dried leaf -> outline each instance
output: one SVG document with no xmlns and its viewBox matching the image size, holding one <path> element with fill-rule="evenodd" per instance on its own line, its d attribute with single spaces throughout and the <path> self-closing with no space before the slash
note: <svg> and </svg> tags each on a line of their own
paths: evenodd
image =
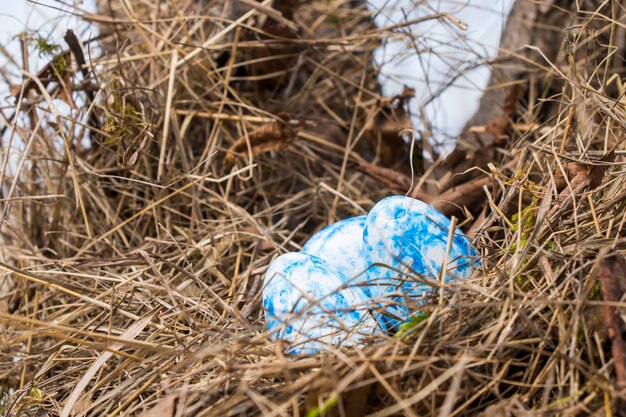
<svg viewBox="0 0 626 417">
<path fill-rule="evenodd" d="M 516 113 L 517 105 L 525 90 L 520 84 L 515 84 L 511 89 L 505 98 L 503 108 L 503 116 L 508 118 L 512 118 Z"/>
<path fill-rule="evenodd" d="M 571 183 L 577 176 L 579 180 L 587 176 L 590 172 L 590 168 L 585 165 L 573 162 L 563 164 L 563 169 L 558 168 L 554 173 L 554 178 L 556 189 L 560 193 L 566 188 L 569 182 Z"/>
<path fill-rule="evenodd" d="M 20 84 L 9 84 L 9 91 L 11 95 L 15 97 L 19 97 L 22 87 Z"/>
<path fill-rule="evenodd" d="M 395 96 L 394 99 L 398 101 L 401 106 L 405 104 L 406 104 L 406 102 L 415 97 L 415 90 L 405 85 L 404 84 L 403 89 L 403 90 L 400 94 Z"/>
<path fill-rule="evenodd" d="M 503 146 L 509 137 L 508 130 L 510 125 L 509 118 L 504 116 L 501 116 L 497 118 L 490 121 L 485 127 L 485 131 L 491 134 L 494 138 L 494 144 L 497 146 Z"/>
<path fill-rule="evenodd" d="M 609 166 L 608 164 L 601 164 L 593 165 L 576 162 L 570 162 L 563 165 L 563 169 L 557 169 L 554 173 L 555 186 L 561 197 L 565 197 L 569 195 L 572 190 L 576 190 L 580 187 L 593 189 L 599 186 L 602 182 L 605 173 Z M 612 162 L 615 157 L 614 148 L 601 158 L 598 162 Z"/>
<path fill-rule="evenodd" d="M 253 130 L 248 136 L 244 136 L 235 141 L 228 150 L 223 163 L 229 165 L 233 164 L 236 158 L 245 156 L 248 151 L 248 143 L 250 144 L 251 152 L 253 156 L 272 151 L 276 151 L 284 149 L 291 143 L 294 138 L 299 125 L 293 126 L 289 124 L 290 118 L 288 115 L 282 113 L 277 115 L 280 120 L 259 127 Z"/>
<path fill-rule="evenodd" d="M 514 85 L 509 91 L 504 100 L 502 114 L 498 117 L 492 118 L 485 126 L 473 126 L 469 128 L 469 131 L 477 134 L 486 133 L 493 137 L 492 145 L 498 147 L 503 147 L 508 141 L 510 137 L 511 123 L 512 118 L 515 116 L 518 102 L 524 92 L 524 88 L 520 85 Z M 487 142 L 486 139 L 480 142 Z"/>
</svg>

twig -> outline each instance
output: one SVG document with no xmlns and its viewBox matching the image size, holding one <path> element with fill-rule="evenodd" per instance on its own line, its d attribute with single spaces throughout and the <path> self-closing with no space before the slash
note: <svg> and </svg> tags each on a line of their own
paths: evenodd
<svg viewBox="0 0 626 417">
<path fill-rule="evenodd" d="M 605 322 L 608 330 L 608 336 L 611 341 L 611 346 L 617 380 L 618 395 L 617 402 L 617 415 L 624 416 L 626 413 L 626 325 L 623 321 L 617 307 L 604 304 L 603 309 Z M 597 279 L 601 282 L 602 296 L 603 300 L 607 302 L 619 302 L 623 300 L 626 287 L 626 261 L 622 255 L 618 255 L 604 259 L 600 266 L 597 275 Z"/>
</svg>

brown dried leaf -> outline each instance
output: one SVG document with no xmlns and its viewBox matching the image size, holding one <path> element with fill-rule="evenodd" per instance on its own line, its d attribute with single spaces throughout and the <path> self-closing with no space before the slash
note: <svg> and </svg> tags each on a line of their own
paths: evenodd
<svg viewBox="0 0 626 417">
<path fill-rule="evenodd" d="M 405 85 L 403 88 L 403 92 L 396 96 L 395 95 L 395 99 L 399 101 L 400 105 L 404 104 L 411 99 L 415 97 L 415 90 Z"/>
<path fill-rule="evenodd" d="M 285 149 L 292 141 L 299 126 L 292 126 L 289 124 L 290 118 L 287 114 L 282 113 L 277 115 L 280 120 L 259 127 L 253 130 L 248 136 L 244 136 L 235 141 L 228 150 L 223 163 L 229 165 L 233 164 L 236 158 L 245 156 L 248 151 L 248 142 L 253 156 L 267 152 Z"/>
<path fill-rule="evenodd" d="M 17 98 L 18 97 L 19 97 L 22 87 L 20 84 L 9 84 L 9 91 L 11 95 Z"/>
<path fill-rule="evenodd" d="M 481 143 L 489 143 L 494 146 L 498 147 L 502 147 L 506 145 L 510 137 L 511 131 L 511 120 L 515 115 L 518 103 L 524 92 L 524 88 L 520 85 L 514 85 L 509 91 L 505 98 L 500 116 L 496 117 L 491 117 L 485 125 L 476 125 L 469 127 L 468 131 L 480 136 L 482 134 L 488 134 L 482 139 L 478 141 Z M 492 138 L 492 141 L 487 141 L 488 136 Z"/>
<path fill-rule="evenodd" d="M 503 108 L 503 116 L 510 118 L 515 115 L 518 103 L 525 91 L 524 87 L 522 85 L 516 84 L 511 89 L 505 98 Z"/>
<path fill-rule="evenodd" d="M 572 183 L 572 188 L 576 188 L 573 183 L 574 178 L 578 178 L 577 181 L 578 182 L 587 176 L 590 172 L 590 167 L 582 164 L 573 162 L 570 162 L 563 165 L 563 169 L 557 169 L 554 173 L 554 178 L 556 189 L 560 193 L 568 186 L 568 182 Z"/>
<path fill-rule="evenodd" d="M 560 193 L 561 197 L 565 197 L 570 194 L 572 190 L 578 189 L 580 187 L 593 189 L 599 186 L 602 182 L 605 173 L 609 166 L 608 164 L 589 165 L 576 162 L 570 162 L 563 165 L 563 170 L 557 168 L 554 174 L 554 178 L 556 189 Z M 598 162 L 612 162 L 615 157 L 614 148 L 601 158 Z"/>
<path fill-rule="evenodd" d="M 501 116 L 497 118 L 490 121 L 485 127 L 485 131 L 490 134 L 494 137 L 494 144 L 497 146 L 501 146 L 506 142 L 509 137 L 508 131 L 510 124 L 509 118 L 505 116 Z"/>
</svg>

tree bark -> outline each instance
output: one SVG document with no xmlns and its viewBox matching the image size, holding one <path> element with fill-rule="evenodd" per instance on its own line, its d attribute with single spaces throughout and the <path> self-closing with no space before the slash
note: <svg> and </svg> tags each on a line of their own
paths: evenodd
<svg viewBox="0 0 626 417">
<path fill-rule="evenodd" d="M 529 0 L 517 0 L 511 10 L 501 38 L 499 55 L 492 64 L 492 77 L 480 102 L 479 109 L 466 125 L 459 141 L 459 147 L 481 148 L 492 144 L 495 138 L 492 132 L 473 128 L 487 125 L 502 116 L 504 103 L 513 85 L 519 85 L 530 91 L 529 84 L 537 81 L 537 76 L 547 64 L 537 49 L 550 61 L 555 61 L 561 49 L 563 36 L 562 29 L 571 18 L 565 10 L 571 7 L 571 0 L 547 0 L 540 2 Z"/>
</svg>

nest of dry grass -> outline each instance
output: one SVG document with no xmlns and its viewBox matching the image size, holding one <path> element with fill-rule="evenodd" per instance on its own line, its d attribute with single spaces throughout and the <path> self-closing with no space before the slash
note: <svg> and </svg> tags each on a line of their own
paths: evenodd
<svg viewBox="0 0 626 417">
<path fill-rule="evenodd" d="M 98 14 L 83 17 L 100 25 L 102 35 L 78 48 L 70 40 L 40 73 L 26 76 L 12 115 L 4 114 L 5 133 L 23 158 L 2 176 L 1 311 L 0 363 L 1 409 L 5 415 L 283 416 L 444 415 L 524 416 L 537 415 L 619 415 L 624 412 L 623 301 L 625 272 L 623 227 L 626 199 L 623 154 L 626 113 L 622 96 L 624 20 L 619 6 L 570 5 L 561 11 L 563 27 L 550 27 L 564 43 L 551 60 L 511 61 L 522 74 L 511 91 L 498 120 L 473 130 L 493 135 L 494 141 L 430 162 L 418 157 L 429 141 L 420 142 L 413 162 L 422 181 L 411 183 L 409 146 L 397 137 L 408 121 L 403 108 L 411 94 L 387 100 L 380 96 L 370 53 L 381 39 L 399 32 L 374 28 L 362 3 L 348 0 L 275 2 L 274 7 L 250 7 L 250 2 L 108 1 Z M 455 285 L 425 319 L 398 337 L 380 337 L 363 350 L 341 350 L 303 358 L 283 356 L 280 345 L 267 341 L 260 301 L 262 274 L 276 254 L 299 249 L 310 235 L 334 220 L 361 214 L 383 196 L 408 191 L 458 217 L 481 251 L 484 266 L 470 282 Z M 67 113 L 57 111 L 60 99 L 72 108 Z"/>
</svg>

